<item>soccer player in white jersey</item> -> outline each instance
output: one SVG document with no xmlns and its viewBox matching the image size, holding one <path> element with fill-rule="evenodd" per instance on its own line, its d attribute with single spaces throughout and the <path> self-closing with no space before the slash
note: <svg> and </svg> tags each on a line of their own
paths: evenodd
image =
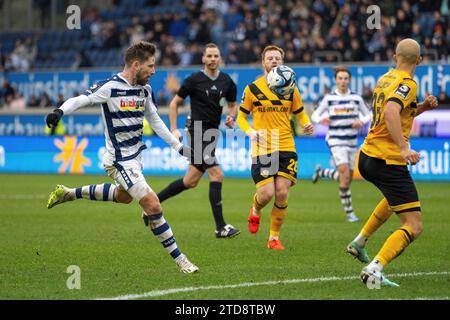
<svg viewBox="0 0 450 320">
<path fill-rule="evenodd" d="M 357 135 L 358 129 L 362 127 L 370 121 L 371 115 L 369 110 L 361 96 L 349 90 L 349 86 L 351 74 L 347 68 L 343 67 L 337 67 L 334 71 L 334 75 L 337 87 L 335 91 L 324 96 L 318 107 L 312 114 L 311 119 L 314 123 L 318 123 L 329 126 L 326 138 L 335 165 L 337 169 L 323 169 L 318 165 L 311 181 L 315 184 L 319 178 L 329 178 L 339 182 L 339 193 L 342 204 L 347 216 L 347 221 L 352 222 L 360 221 L 353 211 L 350 185 L 352 180 L 357 150 Z"/>
<path fill-rule="evenodd" d="M 47 115 L 46 122 L 49 127 L 56 125 L 64 114 L 69 114 L 82 107 L 93 105 L 101 107 L 105 128 L 106 152 L 103 160 L 105 169 L 110 177 L 114 180 L 115 184 L 106 183 L 97 185 L 91 185 L 75 188 L 70 188 L 60 185 L 50 194 L 47 205 L 49 209 L 64 202 L 79 199 L 110 201 L 128 204 L 134 200 L 138 201 L 143 210 L 144 223 L 148 226 L 174 260 L 183 273 L 192 273 L 198 270 L 178 248 L 171 229 L 163 217 L 162 210 L 159 200 L 155 193 L 147 183 L 142 172 L 143 166 L 142 151 L 147 147 L 142 141 L 143 118 L 145 117 L 156 133 L 182 155 L 190 156 L 190 149 L 180 143 L 178 139 L 172 135 L 157 113 L 153 98 L 152 88 L 147 84 L 150 78 L 155 72 L 155 56 L 156 48 L 154 44 L 142 41 L 130 47 L 126 50 L 124 58 L 125 64 L 123 71 L 107 80 L 96 83 L 82 95 L 69 99 L 58 109 Z"/>
</svg>

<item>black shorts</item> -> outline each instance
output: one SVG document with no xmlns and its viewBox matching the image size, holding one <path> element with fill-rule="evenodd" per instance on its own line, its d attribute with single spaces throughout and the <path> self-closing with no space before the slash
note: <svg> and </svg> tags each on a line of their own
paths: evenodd
<svg viewBox="0 0 450 320">
<path fill-rule="evenodd" d="M 296 152 L 282 151 L 271 154 L 252 158 L 252 164 L 251 169 L 252 177 L 257 188 L 268 183 L 273 182 L 276 175 L 282 176 L 290 180 L 293 186 L 297 180 L 297 156 Z"/>
<path fill-rule="evenodd" d="M 368 156 L 361 151 L 359 157 L 358 167 L 362 177 L 375 185 L 382 193 L 387 200 L 390 207 L 396 214 L 400 213 L 414 211 L 420 211 L 420 203 L 417 190 L 408 169 L 406 165 L 387 165 L 385 160 Z"/>
<path fill-rule="evenodd" d="M 188 140 L 188 144 L 192 149 L 191 156 L 189 160 L 191 165 L 200 171 L 203 172 L 212 167 L 219 165 L 219 164 L 215 155 L 215 151 L 218 141 L 218 136 L 211 136 L 211 139 L 203 134 L 206 132 L 202 132 L 202 136 L 195 136 L 193 130 L 189 130 Z"/>
</svg>

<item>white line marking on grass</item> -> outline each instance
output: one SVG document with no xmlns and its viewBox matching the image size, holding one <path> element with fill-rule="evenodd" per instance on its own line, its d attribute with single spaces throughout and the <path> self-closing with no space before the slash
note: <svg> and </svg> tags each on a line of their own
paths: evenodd
<svg viewBox="0 0 450 320">
<path fill-rule="evenodd" d="M 41 199 L 46 199 L 48 196 L 48 194 L 0 194 L 0 200 L 22 200 Z"/>
<path fill-rule="evenodd" d="M 344 277 L 322 277 L 316 278 L 294 279 L 259 282 L 248 282 L 230 285 L 217 285 L 193 287 L 177 288 L 162 290 L 156 290 L 140 294 L 132 294 L 106 298 L 99 298 L 96 300 L 125 300 L 138 299 L 150 297 L 155 297 L 184 292 L 190 292 L 202 290 L 213 290 L 230 289 L 246 287 L 285 284 L 303 283 L 326 282 L 352 280 L 359 279 L 359 276 L 346 276 Z M 412 273 L 393 274 L 387 275 L 389 277 L 413 277 L 422 276 L 445 275 L 450 275 L 450 272 L 416 272 Z"/>
</svg>

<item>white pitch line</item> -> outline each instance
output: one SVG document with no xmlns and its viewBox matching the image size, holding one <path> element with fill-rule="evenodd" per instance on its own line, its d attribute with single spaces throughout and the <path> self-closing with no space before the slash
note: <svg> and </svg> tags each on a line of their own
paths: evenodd
<svg viewBox="0 0 450 320">
<path fill-rule="evenodd" d="M 140 294 L 132 294 L 106 298 L 99 298 L 96 300 L 125 300 L 138 299 L 150 297 L 155 297 L 184 292 L 190 292 L 202 290 L 231 289 L 237 288 L 258 286 L 283 284 L 306 283 L 323 282 L 342 281 L 359 279 L 359 276 L 346 276 L 344 277 L 322 277 L 316 278 L 294 279 L 259 282 L 248 282 L 230 285 L 217 285 L 193 287 L 175 288 L 164 290 L 156 290 Z M 411 277 L 422 276 L 445 275 L 450 275 L 450 272 L 417 272 L 413 273 L 408 273 L 394 274 L 386 275 L 389 277 Z"/>
</svg>

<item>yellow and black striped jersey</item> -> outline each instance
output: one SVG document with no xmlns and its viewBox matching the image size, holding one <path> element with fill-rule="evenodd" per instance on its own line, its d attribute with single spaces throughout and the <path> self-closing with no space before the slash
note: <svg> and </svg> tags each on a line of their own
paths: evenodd
<svg viewBox="0 0 450 320">
<path fill-rule="evenodd" d="M 252 113 L 253 119 L 253 129 L 258 130 L 266 130 L 267 144 L 260 142 L 252 143 L 252 157 L 268 154 L 278 151 L 296 151 L 294 141 L 290 120 L 290 116 L 291 112 L 297 115 L 305 111 L 303 107 L 301 97 L 297 87 L 289 97 L 281 97 L 272 92 L 268 87 L 264 76 L 259 78 L 245 88 L 239 110 L 247 114 Z"/>
<path fill-rule="evenodd" d="M 399 148 L 393 141 L 385 123 L 384 114 L 385 108 L 388 101 L 393 101 L 399 104 L 401 107 L 400 117 L 403 136 L 406 142 L 409 142 L 409 138 L 413 120 L 417 113 L 417 84 L 407 72 L 395 69 L 393 69 L 382 76 L 378 81 L 373 94 L 373 104 L 372 102 L 373 116 L 371 126 L 368 134 L 361 148 L 362 151 L 369 156 L 386 160 L 386 164 L 406 165 L 406 162 L 400 154 Z"/>
</svg>

